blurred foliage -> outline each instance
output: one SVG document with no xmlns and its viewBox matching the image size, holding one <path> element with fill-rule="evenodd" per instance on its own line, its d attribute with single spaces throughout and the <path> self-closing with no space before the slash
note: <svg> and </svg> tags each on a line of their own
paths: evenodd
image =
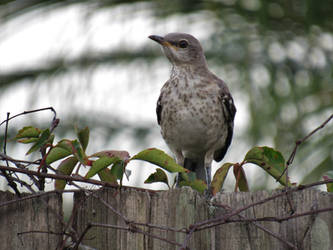
<svg viewBox="0 0 333 250">
<path fill-rule="evenodd" d="M 103 9 L 125 6 L 132 6 L 131 11 L 144 8 L 149 9 L 156 20 L 164 20 L 178 16 L 188 17 L 186 25 L 196 18 L 202 18 L 204 23 L 207 16 L 212 23 L 214 32 L 203 41 L 209 64 L 214 66 L 214 72 L 226 79 L 233 93 L 245 102 L 249 119 L 247 126 L 239 137 L 250 145 L 272 144 L 287 157 L 291 151 L 295 141 L 301 138 L 318 126 L 333 112 L 333 84 L 332 79 L 333 61 L 333 2 L 328 0 L 319 1 L 311 0 L 231 0 L 209 1 L 190 0 L 182 1 L 109 1 L 105 0 L 91 1 L 48 1 L 29 0 L 25 1 L 0 1 L 0 26 L 26 13 L 34 11 L 48 12 L 71 5 L 82 4 L 89 8 L 90 13 Z M 33 80 L 43 76 L 55 77 L 69 74 L 73 69 L 81 71 L 105 64 L 128 64 L 137 58 L 148 63 L 162 56 L 160 51 L 146 48 L 139 48 L 130 50 L 122 49 L 101 54 L 89 51 L 75 59 L 68 60 L 63 56 L 47 63 L 43 62 L 40 67 L 8 72 L 0 71 L 0 89 L 24 80 Z M 321 133 L 312 137 L 297 155 L 295 165 L 302 166 L 300 176 L 306 176 L 306 182 L 314 181 L 333 166 L 333 130 L 330 123 Z M 92 118 L 90 123 L 84 125 L 110 128 L 112 135 L 127 126 L 134 130 L 134 134 L 141 139 L 149 134 L 149 125 L 137 128 L 135 124 L 109 123 L 107 119 L 100 120 Z M 89 118 L 76 114 L 76 120 L 84 120 Z M 125 16 L 130 18 L 132 13 L 123 12 Z"/>
</svg>

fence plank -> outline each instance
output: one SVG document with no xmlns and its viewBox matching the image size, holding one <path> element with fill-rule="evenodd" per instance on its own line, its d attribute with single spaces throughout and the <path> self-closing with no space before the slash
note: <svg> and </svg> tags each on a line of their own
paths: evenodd
<svg viewBox="0 0 333 250">
<path fill-rule="evenodd" d="M 1 206 L 0 209 L 0 235 L 1 249 L 29 250 L 52 249 L 57 249 L 57 246 L 62 239 L 62 198 L 60 194 L 54 193 L 43 196 L 37 197 L 16 202 Z M 0 192 L 0 204 L 12 200 L 17 199 L 17 196 L 9 192 Z M 23 195 L 24 197 L 28 195 Z"/>
<path fill-rule="evenodd" d="M 125 188 L 121 190 L 115 189 L 106 189 L 96 192 L 96 196 L 92 196 L 86 197 L 83 192 L 75 193 L 74 198 L 76 204 L 78 204 L 77 209 L 76 225 L 75 226 L 81 234 L 88 224 L 92 222 L 112 225 L 122 227 L 127 227 L 126 223 L 106 206 L 101 202 L 104 201 L 130 219 L 139 222 L 146 223 L 149 221 L 150 205 L 150 197 L 148 193 L 138 191 L 129 188 Z M 138 249 L 148 249 L 148 239 L 144 235 L 131 233 L 125 230 L 98 227 L 94 227 L 89 230 L 85 237 L 84 244 L 99 249 L 116 250 L 120 249 L 125 250 Z M 141 229 L 145 228 L 139 227 Z"/>
<path fill-rule="evenodd" d="M 208 212 L 205 199 L 195 191 L 190 188 L 183 188 L 181 189 L 176 189 L 168 191 L 162 191 L 153 196 L 151 201 L 151 216 L 150 220 L 152 224 L 165 226 L 180 229 L 201 221 L 208 219 Z M 210 249 L 210 230 L 205 230 L 207 231 L 195 232 L 189 241 L 191 249 Z M 183 233 L 177 233 L 170 231 L 164 231 L 153 229 L 149 232 L 179 243 L 183 243 L 187 235 Z M 167 250 L 175 249 L 175 246 L 157 239 L 151 239 L 150 249 L 169 249 Z"/>
</svg>

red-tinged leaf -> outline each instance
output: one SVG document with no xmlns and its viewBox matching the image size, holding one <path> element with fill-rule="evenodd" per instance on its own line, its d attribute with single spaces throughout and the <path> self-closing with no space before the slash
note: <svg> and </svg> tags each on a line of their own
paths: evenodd
<svg viewBox="0 0 333 250">
<path fill-rule="evenodd" d="M 26 138 L 38 138 L 41 132 L 41 130 L 37 128 L 31 126 L 27 126 L 19 130 L 17 135 L 16 135 L 15 139 Z"/>
<path fill-rule="evenodd" d="M 93 154 L 89 157 L 99 157 L 97 158 L 106 157 L 113 157 L 115 156 L 124 161 L 128 161 L 130 157 L 129 153 L 127 151 L 109 150 L 104 150 L 106 151 L 101 151 Z"/>
<path fill-rule="evenodd" d="M 222 188 L 225 180 L 227 176 L 229 169 L 235 164 L 231 163 L 224 163 L 215 173 L 211 184 L 211 188 L 212 194 L 214 197 Z"/>
<path fill-rule="evenodd" d="M 207 186 L 205 182 L 199 179 L 195 179 L 197 180 L 191 181 L 184 180 L 180 181 L 179 185 L 180 187 L 185 186 L 189 186 L 193 189 L 199 192 L 199 193 L 203 193 L 207 188 Z"/>
<path fill-rule="evenodd" d="M 152 148 L 141 151 L 130 159 L 131 160 L 141 160 L 149 162 L 158 166 L 170 172 L 187 172 L 187 170 L 175 162 L 174 159 L 161 150 L 155 148 Z"/>
<path fill-rule="evenodd" d="M 40 149 L 47 143 L 49 142 L 50 133 L 49 129 L 45 129 L 41 134 L 38 140 L 29 150 L 26 154 L 27 155 Z"/>
<path fill-rule="evenodd" d="M 119 161 L 115 163 L 114 163 L 110 171 L 114 176 L 116 176 L 117 179 L 122 180 L 123 178 L 123 177 L 125 170 L 125 162 L 123 161 Z"/>
<path fill-rule="evenodd" d="M 36 142 L 40 139 L 38 138 L 23 138 L 25 139 L 21 139 L 17 140 L 17 142 L 27 144 L 31 143 Z"/>
<path fill-rule="evenodd" d="M 93 162 L 92 166 L 89 170 L 85 177 L 86 178 L 90 178 L 92 177 L 99 172 L 106 168 L 112 164 L 117 163 L 115 162 L 122 161 L 117 157 L 108 157 L 104 156 L 106 157 L 102 157 L 97 160 Z"/>
<path fill-rule="evenodd" d="M 118 185 L 117 179 L 116 176 L 111 173 L 109 169 L 106 168 L 98 172 L 98 175 L 101 181 L 104 181 L 114 185 Z"/>
<path fill-rule="evenodd" d="M 49 164 L 50 164 L 71 154 L 71 151 L 69 151 L 63 148 L 59 147 L 56 146 L 51 149 L 46 158 L 46 163 Z"/>
<path fill-rule="evenodd" d="M 244 192 L 248 192 L 249 190 L 249 189 L 245 173 L 244 169 L 238 164 L 234 164 L 234 166 L 233 170 L 236 180 L 235 192 L 236 190 L 237 192 L 237 187 L 240 191 Z"/>
<path fill-rule="evenodd" d="M 333 181 L 333 171 L 328 171 L 328 173 L 327 171 L 323 177 L 324 180 L 331 180 Z M 326 183 L 327 191 L 328 192 L 332 192 L 333 194 L 333 182 L 330 183 Z"/>
<path fill-rule="evenodd" d="M 284 170 L 285 166 L 285 160 L 281 153 L 269 147 L 253 147 L 246 155 L 244 161 L 255 164 L 262 168 L 269 174 L 274 178 L 277 180 L 280 177 Z M 279 179 L 280 183 L 285 186 L 290 186 L 291 185 L 285 174 Z"/>
<path fill-rule="evenodd" d="M 89 128 L 87 127 L 84 128 L 80 130 L 77 130 L 77 134 L 79 141 L 80 142 L 83 149 L 85 151 L 88 145 L 89 141 L 89 133 L 90 135 Z"/>
<path fill-rule="evenodd" d="M 153 183 L 160 182 L 164 183 L 170 188 L 168 181 L 168 178 L 165 172 L 162 170 L 158 168 L 157 167 L 156 172 L 152 173 L 145 181 L 144 183 L 147 184 Z"/>
<path fill-rule="evenodd" d="M 67 175 L 70 176 L 78 161 L 75 157 L 72 156 L 62 161 L 59 165 L 57 169 L 59 174 Z M 66 181 L 64 180 L 56 179 L 55 182 L 55 189 L 58 190 L 62 190 L 64 189 L 66 185 Z"/>
</svg>

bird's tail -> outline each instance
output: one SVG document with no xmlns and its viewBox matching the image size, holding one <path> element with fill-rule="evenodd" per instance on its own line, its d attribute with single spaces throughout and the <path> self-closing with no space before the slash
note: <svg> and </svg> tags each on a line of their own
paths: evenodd
<svg viewBox="0 0 333 250">
<path fill-rule="evenodd" d="M 197 178 L 202 180 L 205 182 L 207 182 L 206 171 L 204 164 L 204 159 L 193 159 L 185 158 L 184 161 L 184 168 L 185 168 L 195 173 Z M 179 184 L 179 182 L 183 180 L 181 176 L 182 175 L 179 175 L 177 184 Z"/>
</svg>

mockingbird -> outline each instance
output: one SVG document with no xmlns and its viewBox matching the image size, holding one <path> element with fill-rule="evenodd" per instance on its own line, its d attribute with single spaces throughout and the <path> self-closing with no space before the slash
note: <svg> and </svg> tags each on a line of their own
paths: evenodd
<svg viewBox="0 0 333 250">
<path fill-rule="evenodd" d="M 198 40 L 191 35 L 183 33 L 170 33 L 163 37 L 154 35 L 148 37 L 160 44 L 166 56 L 172 64 L 172 68 L 170 78 L 163 86 L 158 100 L 156 110 L 158 123 L 161 128 L 161 133 L 165 141 L 175 156 L 177 163 L 196 173 L 197 178 L 205 181 L 209 186 L 211 182 L 211 164 L 213 160 L 217 161 L 221 161 L 225 155 L 232 140 L 233 132 L 233 123 L 236 111 L 232 97 L 226 84 L 208 69 L 206 59 L 202 48 Z"/>
</svg>

